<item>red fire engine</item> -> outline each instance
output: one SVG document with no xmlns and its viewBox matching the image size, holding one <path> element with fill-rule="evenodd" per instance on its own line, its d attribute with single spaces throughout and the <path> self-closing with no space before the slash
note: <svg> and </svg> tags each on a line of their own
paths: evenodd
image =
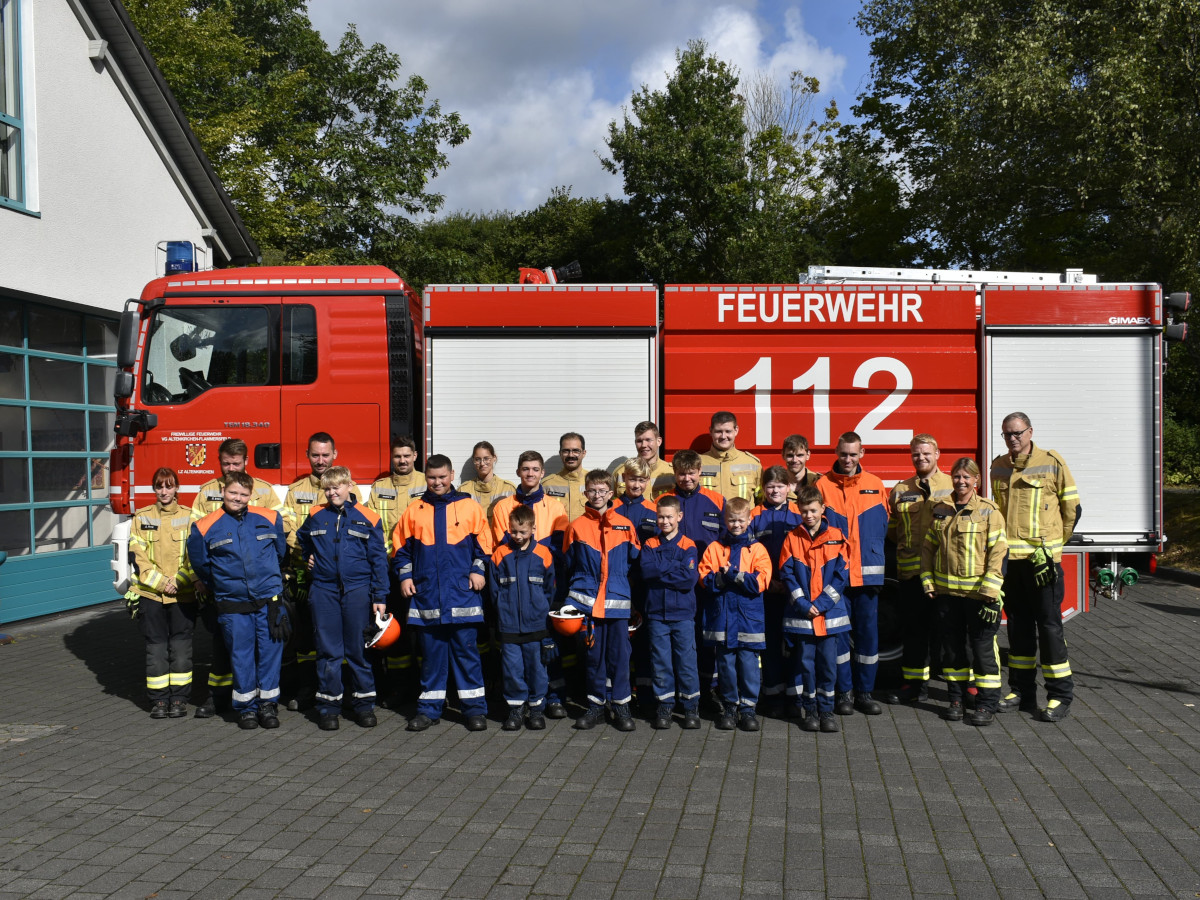
<svg viewBox="0 0 1200 900">
<path fill-rule="evenodd" d="M 999 436 L 1002 416 L 1020 409 L 1035 422 L 1038 444 L 1061 451 L 1078 481 L 1084 514 L 1063 563 L 1067 578 L 1066 617 L 1086 609 L 1089 589 L 1116 584 L 1129 561 L 1162 549 L 1162 380 L 1165 340 L 1184 337 L 1168 317 L 1172 308 L 1186 308 L 1186 294 L 1165 298 L 1157 284 L 1102 284 L 1078 271 L 1048 274 L 814 267 L 807 283 L 787 285 L 666 285 L 661 297 L 656 286 L 559 283 L 550 276 L 515 285 L 437 285 L 426 288 L 422 303 L 397 275 L 379 266 L 223 270 L 175 275 L 152 281 L 123 314 L 116 393 L 118 444 L 111 458 L 111 505 L 120 516 L 113 561 L 117 590 L 126 589 L 128 514 L 153 500 L 152 473 L 163 464 L 180 472 L 182 503 L 219 472 L 216 448 L 225 437 L 241 437 L 251 448 L 250 472 L 282 488 L 307 471 L 306 440 L 314 431 L 329 431 L 337 440 L 338 458 L 365 485 L 387 469 L 389 434 L 421 434 L 425 451 L 448 454 L 461 478 L 469 478 L 472 445 L 483 438 L 496 445 L 505 477 L 523 449 L 540 449 L 553 472 L 559 434 L 576 430 L 587 437 L 587 466 L 611 467 L 631 453 L 634 424 L 646 418 L 661 423 L 667 449 L 706 449 L 709 415 L 729 409 L 740 419 L 739 446 L 773 465 L 786 434 L 805 433 L 814 447 L 813 468 L 828 468 L 837 435 L 852 429 L 864 437 L 866 467 L 892 484 L 912 473 L 906 444 L 915 433 L 932 432 L 941 444 L 943 464 L 970 455 L 984 467 L 1003 450 Z"/>
</svg>

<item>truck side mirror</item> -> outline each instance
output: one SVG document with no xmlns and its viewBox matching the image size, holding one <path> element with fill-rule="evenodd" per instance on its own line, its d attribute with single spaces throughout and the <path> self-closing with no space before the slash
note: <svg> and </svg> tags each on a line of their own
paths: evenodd
<svg viewBox="0 0 1200 900">
<path fill-rule="evenodd" d="M 134 377 L 132 372 L 119 370 L 114 381 L 114 399 L 124 399 L 132 396 L 134 389 Z"/>
<path fill-rule="evenodd" d="M 117 364 L 119 368 L 130 369 L 135 365 L 140 318 L 139 312 L 135 309 L 125 311 L 121 316 L 118 335 L 117 350 Z"/>
</svg>

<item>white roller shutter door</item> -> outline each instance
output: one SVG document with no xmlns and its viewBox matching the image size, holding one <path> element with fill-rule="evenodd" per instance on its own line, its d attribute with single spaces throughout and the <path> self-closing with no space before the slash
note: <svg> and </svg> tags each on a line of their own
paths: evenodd
<svg viewBox="0 0 1200 900">
<path fill-rule="evenodd" d="M 1083 511 L 1076 534 L 1105 547 L 1147 545 L 1147 534 L 1157 531 L 1157 447 L 1155 411 L 1156 336 L 1152 335 L 1044 334 L 993 334 L 989 339 L 990 394 L 988 431 L 989 459 L 979 461 L 987 474 L 986 462 L 1006 451 L 1001 436 L 1002 417 L 1017 410 L 1029 415 L 1034 426 L 1034 444 L 1061 453 L 1077 482 Z"/>
<path fill-rule="evenodd" d="M 657 389 L 655 377 L 657 358 L 655 339 L 648 336 L 511 336 L 474 338 L 455 335 L 440 335 L 427 339 L 427 384 L 426 451 L 446 454 L 454 461 L 457 481 L 474 476 L 469 462 L 475 442 L 489 440 L 496 448 L 500 461 L 495 474 L 514 482 L 517 457 L 523 450 L 538 450 L 546 458 L 548 474 L 562 468 L 557 453 L 559 435 L 569 431 L 581 432 L 586 442 L 585 469 L 604 468 L 633 453 L 634 426 L 641 421 L 655 418 Z"/>
</svg>

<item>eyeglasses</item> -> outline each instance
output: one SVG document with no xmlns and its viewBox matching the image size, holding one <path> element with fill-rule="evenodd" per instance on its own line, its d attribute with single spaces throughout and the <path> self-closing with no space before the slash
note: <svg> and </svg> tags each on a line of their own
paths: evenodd
<svg viewBox="0 0 1200 900">
<path fill-rule="evenodd" d="M 495 457 L 476 457 L 471 460 L 474 465 L 482 465 L 493 464 Z"/>
<path fill-rule="evenodd" d="M 1011 440 L 1020 438 L 1026 431 L 1030 430 L 1031 425 L 1025 428 L 1014 432 L 1002 431 L 1002 435 L 1005 440 Z"/>
<path fill-rule="evenodd" d="M 585 494 L 591 496 L 603 496 L 612 493 L 612 489 L 605 487 L 593 487 L 585 489 Z"/>
<path fill-rule="evenodd" d="M 583 451 L 579 449 L 560 449 L 560 455 L 564 456 L 571 455 L 580 455 Z"/>
</svg>

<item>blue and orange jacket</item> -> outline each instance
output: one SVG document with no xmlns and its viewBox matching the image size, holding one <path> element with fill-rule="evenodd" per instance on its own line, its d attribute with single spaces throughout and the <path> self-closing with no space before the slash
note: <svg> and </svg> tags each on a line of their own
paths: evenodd
<svg viewBox="0 0 1200 900">
<path fill-rule="evenodd" d="M 644 614 L 646 618 L 664 622 L 693 621 L 696 613 L 696 593 L 699 560 L 696 545 L 681 532 L 677 532 L 675 538 L 669 540 L 661 536 L 653 536 L 643 543 L 639 558 L 639 570 L 646 595 Z"/>
<path fill-rule="evenodd" d="M 646 495 L 638 498 L 633 498 L 623 495 L 614 499 L 613 508 L 633 523 L 640 543 L 644 544 L 648 539 L 659 534 L 657 522 L 657 505 L 655 500 Z"/>
<path fill-rule="evenodd" d="M 724 532 L 719 540 L 711 542 L 703 553 L 699 568 L 700 582 L 708 591 L 702 610 L 702 636 L 705 644 L 734 648 L 765 649 L 765 615 L 763 594 L 771 578 L 771 564 L 764 546 L 753 540 L 748 532 L 737 536 Z M 726 566 L 730 567 L 728 574 L 721 571 Z"/>
<path fill-rule="evenodd" d="M 725 500 L 721 493 L 699 486 L 695 491 L 685 492 L 677 488 L 667 493 L 679 499 L 682 511 L 681 531 L 696 544 L 698 552 L 701 556 L 709 543 L 718 539 L 723 529 L 723 511 Z"/>
<path fill-rule="evenodd" d="M 313 587 L 339 591 L 368 591 L 372 602 L 385 602 L 388 594 L 388 563 L 380 513 L 356 503 L 352 496 L 340 508 L 327 503 L 313 507 L 296 534 L 304 565 L 310 557 L 314 559 L 314 565 L 309 574 Z"/>
<path fill-rule="evenodd" d="M 408 622 L 412 625 L 465 624 L 483 622 L 482 596 L 470 588 L 469 575 L 478 574 L 486 579 L 488 559 L 493 546 L 485 512 L 469 495 L 453 490 L 440 496 L 430 491 L 408 506 L 393 530 L 393 569 L 400 583 L 412 580 L 417 590 L 409 602 Z"/>
<path fill-rule="evenodd" d="M 843 533 L 824 517 L 813 535 L 802 523 L 787 536 L 782 550 L 779 573 L 789 595 L 783 619 L 784 634 L 800 634 L 820 637 L 850 630 L 850 617 L 843 595 L 849 579 L 849 570 L 846 558 L 847 545 Z M 813 605 L 821 614 L 814 618 L 808 613 Z"/>
<path fill-rule="evenodd" d="M 569 577 L 567 602 L 597 618 L 626 619 L 630 617 L 632 605 L 631 574 L 638 557 L 640 546 L 633 523 L 610 506 L 602 512 L 589 506 L 568 527 L 565 544 L 565 555 Z"/>
<path fill-rule="evenodd" d="M 188 554 L 194 573 L 213 595 L 219 612 L 253 612 L 283 591 L 282 566 L 288 551 L 282 514 L 271 509 L 249 506 L 238 515 L 226 512 L 223 507 L 192 523 L 187 542 Z"/>
<path fill-rule="evenodd" d="M 830 524 L 841 530 L 848 544 L 849 586 L 883 585 L 885 573 L 885 544 L 890 516 L 887 489 L 878 477 L 866 472 L 859 466 L 856 473 L 848 475 L 837 472 L 836 465 L 816 483 L 826 503 L 826 517 Z"/>
<path fill-rule="evenodd" d="M 555 591 L 555 563 L 552 555 L 547 548 L 533 541 L 525 550 L 512 545 L 511 538 L 505 538 L 504 542 L 494 550 L 489 563 L 489 595 L 497 613 L 496 626 L 502 641 L 508 636 L 521 636 L 530 640 L 539 639 L 547 635 L 547 619 Z"/>
<path fill-rule="evenodd" d="M 506 538 L 511 510 L 520 504 L 532 509 L 535 515 L 534 538 L 536 542 L 546 547 L 557 557 L 562 551 L 568 520 L 566 509 L 560 501 L 547 495 L 541 487 L 526 495 L 519 486 L 514 494 L 500 499 L 493 505 L 491 513 L 493 543 L 497 546 Z"/>
<path fill-rule="evenodd" d="M 795 501 L 786 501 L 779 506 L 759 505 L 752 510 L 748 532 L 752 538 L 762 544 L 767 551 L 772 565 L 772 581 L 776 580 L 783 544 L 788 534 L 801 524 L 800 513 Z"/>
</svg>

